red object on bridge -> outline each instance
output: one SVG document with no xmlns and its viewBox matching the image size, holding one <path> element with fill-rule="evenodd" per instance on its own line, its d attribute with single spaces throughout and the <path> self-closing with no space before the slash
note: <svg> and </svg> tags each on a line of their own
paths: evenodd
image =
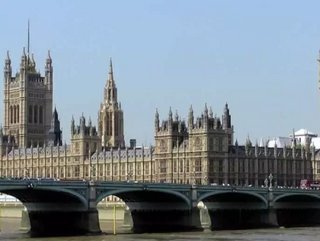
<svg viewBox="0 0 320 241">
<path fill-rule="evenodd" d="M 300 188 L 303 189 L 313 189 L 320 190 L 320 181 L 318 180 L 314 180 L 302 179 L 300 182 Z"/>
</svg>

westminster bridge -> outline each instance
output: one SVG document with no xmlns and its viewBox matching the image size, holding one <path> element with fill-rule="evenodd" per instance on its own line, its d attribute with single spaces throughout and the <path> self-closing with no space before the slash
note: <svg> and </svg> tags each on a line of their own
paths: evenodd
<svg viewBox="0 0 320 241">
<path fill-rule="evenodd" d="M 76 181 L 59 181 L 48 179 L 4 180 L 3 178 L 0 182 L 0 192 L 16 197 L 24 204 L 28 212 L 31 226 L 30 233 L 36 235 L 54 235 L 100 233 L 97 205 L 101 200 L 110 195 L 114 195 L 122 199 L 130 209 L 133 223 L 132 232 L 155 232 L 201 230 L 200 215 L 198 203 L 202 201 L 208 210 L 211 221 L 211 229 L 230 229 L 281 226 L 314 225 L 320 224 L 320 190 L 304 190 L 295 188 L 254 187 L 199 185 L 156 183 L 114 182 Z"/>
</svg>

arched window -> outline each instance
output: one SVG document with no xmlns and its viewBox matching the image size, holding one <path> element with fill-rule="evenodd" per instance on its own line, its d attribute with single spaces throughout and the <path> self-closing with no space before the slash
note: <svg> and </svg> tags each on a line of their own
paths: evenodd
<svg viewBox="0 0 320 241">
<path fill-rule="evenodd" d="M 39 106 L 39 123 L 42 124 L 43 122 L 43 107 L 41 106 Z"/>
<path fill-rule="evenodd" d="M 17 106 L 17 122 L 18 124 L 20 120 L 18 119 L 20 119 L 19 116 L 20 118 L 19 105 L 17 105 Z"/>
<path fill-rule="evenodd" d="M 13 123 L 16 123 L 16 106 L 13 107 L 13 113 L 14 111 L 13 115 L 14 115 Z"/>
<path fill-rule="evenodd" d="M 32 123 L 33 112 L 31 104 L 29 107 L 28 119 L 29 123 Z"/>
<path fill-rule="evenodd" d="M 36 104 L 34 107 L 34 123 L 37 123 L 38 121 L 38 107 Z"/>
<path fill-rule="evenodd" d="M 9 117 L 10 119 L 9 121 L 12 125 L 13 121 L 13 109 L 11 105 L 9 108 Z"/>
</svg>

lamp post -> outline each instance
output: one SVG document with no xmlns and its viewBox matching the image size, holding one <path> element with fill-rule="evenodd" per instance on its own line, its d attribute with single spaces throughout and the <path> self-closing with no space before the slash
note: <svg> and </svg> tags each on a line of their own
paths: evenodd
<svg viewBox="0 0 320 241">
<path fill-rule="evenodd" d="M 268 188 L 268 177 L 266 177 L 264 181 L 264 187 L 267 188 Z"/>
<path fill-rule="evenodd" d="M 132 170 L 130 170 L 127 174 L 127 182 L 130 182 L 132 177 L 132 173 L 133 175 Z"/>
<path fill-rule="evenodd" d="M 202 184 L 207 185 L 208 185 L 208 177 L 206 176 L 205 175 L 203 179 L 204 183 Z"/>
<path fill-rule="evenodd" d="M 25 179 L 29 179 L 29 169 L 25 168 L 24 171 L 24 175 Z"/>
<path fill-rule="evenodd" d="M 90 178 L 89 179 L 90 181 L 94 181 L 95 177 L 95 173 L 96 169 L 95 171 L 95 166 L 92 164 L 89 165 L 90 169 Z"/>
<path fill-rule="evenodd" d="M 273 187 L 272 182 L 273 180 L 273 176 L 271 172 L 268 177 L 269 181 L 269 190 L 272 190 Z"/>
</svg>

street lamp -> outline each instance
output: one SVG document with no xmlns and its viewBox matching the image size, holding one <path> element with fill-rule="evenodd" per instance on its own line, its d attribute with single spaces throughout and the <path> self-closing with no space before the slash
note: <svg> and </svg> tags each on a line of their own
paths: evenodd
<svg viewBox="0 0 320 241">
<path fill-rule="evenodd" d="M 29 179 L 29 169 L 25 168 L 24 171 L 24 175 L 25 179 Z"/>
<path fill-rule="evenodd" d="M 203 179 L 204 181 L 204 185 L 208 185 L 208 177 L 206 176 L 205 175 Z"/>
<path fill-rule="evenodd" d="M 90 181 L 93 181 L 95 178 L 95 173 L 96 169 L 95 171 L 95 166 L 92 164 L 89 165 L 90 169 L 90 179 L 89 177 Z"/>
<path fill-rule="evenodd" d="M 273 176 L 271 172 L 268 177 L 269 181 L 269 190 L 273 190 L 272 189 L 273 185 L 272 187 Z"/>
<path fill-rule="evenodd" d="M 264 187 L 267 188 L 268 188 L 268 177 L 266 177 L 264 181 Z"/>
<path fill-rule="evenodd" d="M 130 170 L 127 174 L 127 182 L 130 182 L 132 177 L 132 173 L 133 175 L 132 170 Z"/>
</svg>

